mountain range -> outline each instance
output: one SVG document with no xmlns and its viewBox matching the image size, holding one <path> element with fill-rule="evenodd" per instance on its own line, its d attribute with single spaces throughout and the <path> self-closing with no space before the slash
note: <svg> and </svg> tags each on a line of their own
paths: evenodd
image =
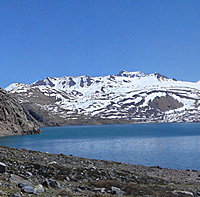
<svg viewBox="0 0 200 197">
<path fill-rule="evenodd" d="M 149 74 L 138 71 L 134 72 L 121 71 L 116 75 L 112 75 L 96 77 L 84 76 L 71 77 L 67 76 L 61 77 L 48 77 L 30 84 L 15 83 L 8 86 L 5 90 L 17 99 L 21 105 L 28 119 L 40 126 L 54 126 L 72 124 L 104 124 L 127 123 L 150 123 L 157 122 L 161 123 L 170 122 L 200 122 L 200 82 L 190 82 L 178 81 L 167 77 L 158 73 Z"/>
</svg>

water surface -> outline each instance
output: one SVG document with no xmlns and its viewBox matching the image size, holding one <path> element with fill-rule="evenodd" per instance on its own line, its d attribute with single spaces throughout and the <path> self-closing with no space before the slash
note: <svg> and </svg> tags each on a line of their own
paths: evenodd
<svg viewBox="0 0 200 197">
<path fill-rule="evenodd" d="M 119 125 L 72 126 L 56 127 L 42 128 L 42 135 L 20 136 L 13 136 L 0 138 L 0 146 L 5 146 L 19 148 L 23 148 L 53 153 L 61 153 L 69 155 L 71 154 L 75 156 L 107 160 L 111 160 L 128 163 L 152 166 L 153 165 L 158 165 L 163 167 L 183 169 L 196 169 L 200 170 L 200 124 L 196 123 L 183 123 L 181 124 L 176 123 L 172 124 L 141 124 Z"/>
</svg>

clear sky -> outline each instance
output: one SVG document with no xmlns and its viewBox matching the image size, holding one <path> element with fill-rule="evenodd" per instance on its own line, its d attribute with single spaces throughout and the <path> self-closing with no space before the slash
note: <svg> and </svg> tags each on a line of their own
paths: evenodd
<svg viewBox="0 0 200 197">
<path fill-rule="evenodd" d="M 0 86 L 4 88 L 11 83 L 15 82 L 30 83 L 48 76 L 74 76 L 83 75 L 96 76 L 112 74 L 117 74 L 120 70 L 135 71 L 141 71 L 149 73 L 153 73 L 158 72 L 172 78 L 180 80 L 196 81 L 200 80 L 200 0 L 86 0 L 0 0 Z"/>
</svg>

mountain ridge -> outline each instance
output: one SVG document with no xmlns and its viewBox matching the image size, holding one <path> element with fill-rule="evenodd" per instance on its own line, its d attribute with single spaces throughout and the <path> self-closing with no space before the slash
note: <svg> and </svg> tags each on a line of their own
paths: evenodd
<svg viewBox="0 0 200 197">
<path fill-rule="evenodd" d="M 12 84 L 6 88 L 9 93 L 15 95 L 28 113 L 31 114 L 30 119 L 32 119 L 40 125 L 86 124 L 122 123 L 160 122 L 200 122 L 200 83 L 181 81 L 169 78 L 159 73 L 148 74 L 140 71 L 130 72 L 122 70 L 116 75 L 111 75 L 96 77 L 91 77 L 86 75 L 73 77 L 69 76 L 59 77 L 48 77 L 37 81 L 29 85 L 20 83 Z"/>
</svg>

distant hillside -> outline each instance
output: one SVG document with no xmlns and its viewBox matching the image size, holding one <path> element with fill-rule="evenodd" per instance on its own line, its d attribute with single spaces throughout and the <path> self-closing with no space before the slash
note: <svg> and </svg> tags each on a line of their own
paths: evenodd
<svg viewBox="0 0 200 197">
<path fill-rule="evenodd" d="M 0 136 L 15 135 L 35 134 L 41 132 L 38 126 L 37 126 L 33 123 L 29 121 L 28 121 L 23 109 L 17 100 L 15 99 L 4 90 L 0 88 Z"/>
<path fill-rule="evenodd" d="M 123 123 L 176 122 L 200 122 L 200 83 L 185 82 L 167 78 L 167 77 L 158 73 L 150 74 L 139 72 L 132 72 L 122 71 L 118 74 L 98 77 L 81 76 L 75 77 L 48 77 L 42 80 L 37 81 L 31 85 L 18 83 L 12 84 L 5 89 L 15 96 L 23 106 L 29 119 L 41 126 L 72 124 L 82 124 Z"/>
</svg>

